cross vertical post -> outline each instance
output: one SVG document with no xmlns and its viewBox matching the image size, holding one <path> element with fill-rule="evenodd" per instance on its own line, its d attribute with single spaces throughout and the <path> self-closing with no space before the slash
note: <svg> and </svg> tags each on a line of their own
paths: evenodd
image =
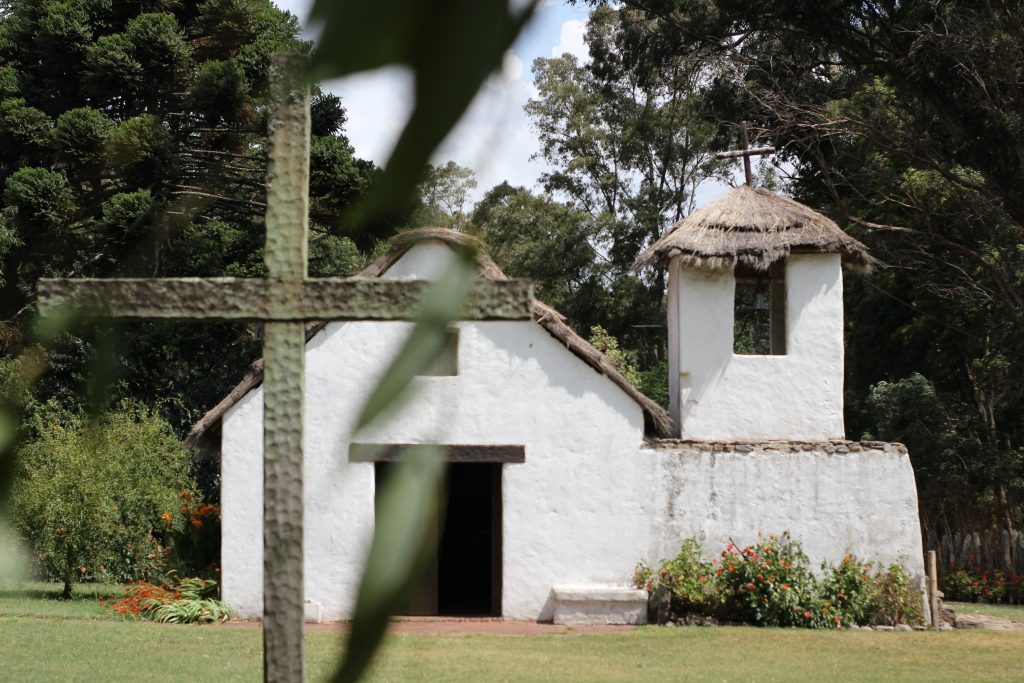
<svg viewBox="0 0 1024 683">
<path fill-rule="evenodd" d="M 752 186 L 752 174 L 750 157 L 754 155 L 760 155 L 772 153 L 776 151 L 775 147 L 766 146 L 750 149 L 747 128 L 747 123 L 744 119 L 739 125 L 740 149 L 721 152 L 717 153 L 715 156 L 720 159 L 742 157 L 744 166 L 745 182 L 746 186 Z"/>
<path fill-rule="evenodd" d="M 303 429 L 305 321 L 299 320 L 265 322 L 263 348 L 265 363 L 263 386 L 264 416 L 263 500 L 264 668 L 266 681 L 303 681 L 304 673 Z M 272 284 L 270 302 L 271 314 L 285 314 L 307 276 L 308 176 L 310 113 L 308 89 L 302 81 L 304 61 L 300 55 L 286 55 L 274 60 L 271 67 L 271 110 L 269 116 L 270 157 L 268 163 L 265 256 L 266 277 Z"/>
</svg>

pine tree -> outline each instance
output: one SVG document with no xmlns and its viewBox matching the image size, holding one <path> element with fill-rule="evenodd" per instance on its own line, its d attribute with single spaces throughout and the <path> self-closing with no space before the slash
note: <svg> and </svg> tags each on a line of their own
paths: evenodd
<svg viewBox="0 0 1024 683">
<path fill-rule="evenodd" d="M 0 15 L 0 311 L 4 357 L 19 351 L 34 315 L 34 284 L 40 276 L 260 276 L 262 271 L 267 73 L 272 52 L 308 50 L 295 17 L 264 0 L 13 0 Z M 257 326 L 136 324 L 120 328 L 121 381 L 109 398 L 126 395 L 164 406 L 166 416 L 181 429 L 235 382 L 258 352 Z M 342 131 L 346 116 L 339 98 L 316 91 L 313 101 L 311 275 L 351 275 L 362 263 L 360 251 L 341 229 L 343 212 L 360 197 L 377 169 L 370 162 L 358 159 Z M 87 329 L 50 354 L 52 373 L 40 386 L 40 394 L 72 401 L 84 375 L 84 361 L 94 355 L 94 335 Z M 383 224 L 375 234 L 360 236 L 364 247 L 394 228 Z"/>
</svg>

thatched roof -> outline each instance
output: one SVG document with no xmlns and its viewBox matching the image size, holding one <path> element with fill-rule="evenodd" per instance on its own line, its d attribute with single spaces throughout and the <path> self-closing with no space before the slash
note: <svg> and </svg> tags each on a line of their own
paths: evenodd
<svg viewBox="0 0 1024 683">
<path fill-rule="evenodd" d="M 651 265 L 666 265 L 676 256 L 694 265 L 716 268 L 741 263 L 766 271 L 771 264 L 786 257 L 792 252 L 839 253 L 845 263 L 863 270 L 870 268 L 871 259 L 863 244 L 848 235 L 831 219 L 791 199 L 758 188 L 742 185 L 732 190 L 721 198 L 696 211 L 676 224 L 638 257 L 633 269 Z"/>
<path fill-rule="evenodd" d="M 580 336 L 566 324 L 564 316 L 540 301 L 533 300 L 533 319 L 570 351 L 600 373 L 606 376 L 639 404 L 643 411 L 646 433 L 650 436 L 668 436 L 671 431 L 671 422 L 665 410 L 629 383 L 613 365 L 609 358 Z M 421 228 L 399 234 L 393 238 L 389 250 L 360 272 L 357 277 L 371 278 L 379 277 L 415 244 L 426 241 L 439 241 L 451 245 L 476 247 L 480 277 L 495 280 L 509 279 L 487 254 L 479 240 L 471 236 L 441 228 Z M 261 384 L 263 375 L 263 358 L 253 362 L 248 372 L 230 393 L 193 425 L 185 440 L 186 445 L 208 454 L 218 447 L 208 441 L 219 433 L 220 421 L 226 411 L 253 389 Z M 324 328 L 325 322 L 315 322 L 307 327 L 307 341 Z"/>
</svg>

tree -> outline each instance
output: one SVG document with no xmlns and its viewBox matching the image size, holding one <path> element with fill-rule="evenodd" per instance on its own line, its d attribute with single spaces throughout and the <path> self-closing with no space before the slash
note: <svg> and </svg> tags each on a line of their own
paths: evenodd
<svg viewBox="0 0 1024 683">
<path fill-rule="evenodd" d="M 882 409 L 896 394 L 878 391 L 879 386 L 919 387 L 918 372 L 955 429 L 944 438 L 910 451 L 922 484 L 922 510 L 926 527 L 991 524 L 1012 528 L 1024 519 L 1024 423 L 1020 420 L 1024 391 L 1024 250 L 1024 190 L 1011 180 L 1024 172 L 1020 125 L 1024 112 L 1018 77 L 1024 67 L 1024 10 L 1019 3 L 983 4 L 915 0 L 910 2 L 727 2 L 631 0 L 625 4 L 644 17 L 644 50 L 652 59 L 670 54 L 715 64 L 705 114 L 714 120 L 751 119 L 762 137 L 770 138 L 796 170 L 790 188 L 797 198 L 832 214 L 867 244 L 883 264 L 870 279 L 849 280 L 846 295 L 851 355 L 848 365 L 847 399 L 849 431 L 896 439 L 904 432 Z M 935 468 L 939 453 L 947 460 Z"/>
<path fill-rule="evenodd" d="M 16 354 L 33 322 L 34 284 L 40 276 L 241 276 L 261 274 L 266 153 L 265 116 L 269 55 L 275 51 L 306 51 L 295 16 L 277 9 L 267 0 L 213 0 L 98 2 L 91 0 L 14 0 L 0 16 L 0 244 L 0 323 L 7 341 L 3 354 Z M 110 377 L 114 402 L 125 396 L 160 405 L 177 430 L 183 429 L 228 390 L 258 353 L 258 327 L 227 324 L 190 328 L 149 323 L 120 326 L 117 347 L 122 382 Z M 338 97 L 317 92 L 313 102 L 311 274 L 353 275 L 365 260 L 361 249 L 396 230 L 396 222 L 372 224 L 356 245 L 348 233 L 345 215 L 380 170 L 357 157 L 343 134 L 345 111 Z M 41 402 L 54 397 L 73 408 L 84 381 L 82 368 L 97 352 L 98 339 L 90 326 L 84 326 L 48 353 L 52 372 L 36 389 Z"/>
<path fill-rule="evenodd" d="M 572 55 L 536 60 L 533 67 L 539 95 L 525 106 L 537 130 L 543 158 L 556 169 L 541 178 L 548 190 L 565 196 L 578 208 L 596 216 L 604 214 L 609 217 L 600 240 L 614 262 L 626 268 L 645 246 L 692 210 L 697 186 L 724 167 L 709 151 L 709 141 L 718 130 L 699 117 L 698 83 L 704 75 L 697 62 L 677 55 L 653 60 L 636 43 L 644 36 L 641 18 L 634 12 L 598 6 L 589 18 L 586 39 L 592 61 L 583 65 Z"/>
<path fill-rule="evenodd" d="M 439 166 L 428 165 L 420 185 L 420 191 L 422 204 L 413 214 L 410 220 L 410 226 L 440 226 L 458 230 L 466 227 L 468 195 L 478 186 L 473 169 L 461 166 L 452 160 Z"/>
<path fill-rule="evenodd" d="M 142 578 L 154 567 L 162 552 L 159 537 L 179 523 L 179 494 L 192 490 L 193 483 L 188 473 L 190 458 L 166 422 L 140 405 L 126 405 L 91 422 L 52 405 L 37 413 L 34 426 L 37 435 L 20 449 L 10 504 L 14 525 L 32 545 L 40 568 L 48 577 L 64 582 L 64 599 L 70 599 L 74 584 L 84 579 L 109 578 L 122 581 Z"/>
</svg>

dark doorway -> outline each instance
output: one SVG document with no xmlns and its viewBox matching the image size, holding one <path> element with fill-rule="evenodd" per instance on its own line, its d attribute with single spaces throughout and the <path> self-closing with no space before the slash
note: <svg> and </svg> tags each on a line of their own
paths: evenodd
<svg viewBox="0 0 1024 683">
<path fill-rule="evenodd" d="M 435 525 L 439 537 L 436 555 L 420 589 L 409 605 L 408 614 L 452 616 L 501 616 L 501 463 L 450 463 L 447 470 L 447 501 L 444 512 Z M 378 490 L 391 463 L 377 462 L 376 467 L 376 481 Z"/>
</svg>

